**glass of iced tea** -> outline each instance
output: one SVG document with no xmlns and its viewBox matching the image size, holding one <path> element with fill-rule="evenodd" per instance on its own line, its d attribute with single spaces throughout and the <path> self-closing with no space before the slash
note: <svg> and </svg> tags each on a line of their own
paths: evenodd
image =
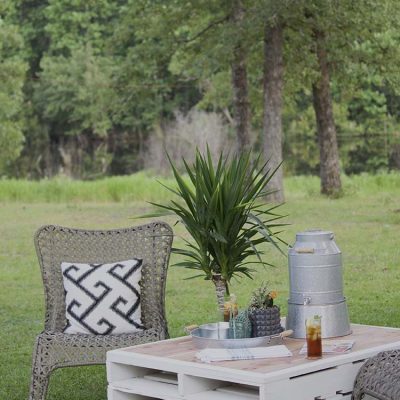
<svg viewBox="0 0 400 400">
<path fill-rule="evenodd" d="M 307 359 L 317 359 L 322 357 L 322 353 L 321 330 L 321 316 L 315 315 L 306 319 L 306 330 L 307 352 Z"/>
</svg>

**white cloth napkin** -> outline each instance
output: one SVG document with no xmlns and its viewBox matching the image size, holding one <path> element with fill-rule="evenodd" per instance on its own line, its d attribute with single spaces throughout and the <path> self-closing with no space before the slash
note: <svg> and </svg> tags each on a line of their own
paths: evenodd
<svg viewBox="0 0 400 400">
<path fill-rule="evenodd" d="M 247 348 L 233 349 L 218 349 L 210 348 L 204 349 L 197 353 L 196 352 L 196 357 L 202 361 L 205 362 L 224 361 L 229 360 L 240 360 L 255 359 L 266 358 L 287 357 L 292 356 L 291 351 L 284 345 L 274 345 L 276 346 L 262 347 Z"/>
</svg>

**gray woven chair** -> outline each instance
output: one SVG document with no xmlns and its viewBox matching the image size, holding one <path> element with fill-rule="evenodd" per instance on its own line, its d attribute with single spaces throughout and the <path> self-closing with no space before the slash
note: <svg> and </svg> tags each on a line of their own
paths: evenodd
<svg viewBox="0 0 400 400">
<path fill-rule="evenodd" d="M 358 373 L 355 382 L 352 398 L 354 400 L 362 400 L 372 399 L 387 400 L 400 400 L 400 350 L 392 350 L 379 353 L 375 356 L 368 359 L 361 368 Z"/>
<path fill-rule="evenodd" d="M 111 230 L 81 230 L 55 226 L 44 226 L 37 231 L 34 239 L 44 285 L 46 310 L 44 331 L 37 336 L 33 353 L 33 364 L 29 400 L 42 400 L 46 397 L 50 373 L 57 368 L 71 366 L 98 364 L 104 364 L 107 351 L 116 348 L 129 346 L 168 338 L 167 324 L 165 314 L 165 289 L 167 269 L 173 236 L 170 226 L 162 222 L 157 222 L 135 227 Z M 67 323 L 65 313 L 65 296 L 60 265 L 64 261 L 90 263 L 109 263 L 134 258 L 143 259 L 141 287 L 141 304 L 142 320 L 145 330 L 130 334 L 108 335 L 70 334 L 62 333 Z"/>
</svg>

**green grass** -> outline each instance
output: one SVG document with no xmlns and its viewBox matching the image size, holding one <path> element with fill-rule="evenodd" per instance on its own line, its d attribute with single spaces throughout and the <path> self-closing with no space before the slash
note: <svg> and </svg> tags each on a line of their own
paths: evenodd
<svg viewBox="0 0 400 400">
<path fill-rule="evenodd" d="M 147 201 L 156 200 L 165 197 L 168 192 L 162 185 L 155 183 L 158 181 L 164 183 L 172 183 L 171 179 L 151 175 L 151 173 L 141 172 L 130 176 L 106 178 L 94 181 L 74 181 L 70 179 L 61 177 L 56 179 L 36 181 L 9 179 L 0 180 L 0 201 L 10 202 L 31 203 L 90 202 L 118 202 Z"/>
<path fill-rule="evenodd" d="M 166 199 L 166 191 L 145 174 L 130 177 L 105 179 L 101 181 L 87 182 L 56 181 L 32 182 L 0 181 L 0 349 L 0 373 L 2 380 L 0 387 L 0 399 L 15 400 L 27 398 L 30 376 L 32 348 L 35 336 L 42 330 L 44 310 L 42 284 L 32 240 L 34 231 L 41 225 L 50 223 L 83 228 L 111 228 L 133 225 L 141 222 L 129 217 L 143 213 L 148 207 L 144 200 Z M 342 251 L 344 264 L 344 288 L 352 322 L 400 327 L 400 314 L 397 309 L 400 302 L 400 174 L 372 176 L 343 177 L 345 196 L 334 201 L 320 196 L 318 179 L 309 176 L 286 179 L 286 203 L 282 210 L 289 215 L 286 221 L 290 223 L 283 237 L 292 244 L 297 231 L 316 227 L 334 231 L 337 243 Z M 185 325 L 212 321 L 216 316 L 216 307 L 214 291 L 211 283 L 200 279 L 183 280 L 191 275 L 188 271 L 171 267 L 168 275 L 166 303 L 171 336 L 181 336 Z M 94 400 L 106 398 L 106 383 L 104 366 L 60 369 L 52 375 L 48 400 Z M 280 293 L 277 302 L 285 315 L 289 288 L 288 284 L 287 259 L 275 251 L 266 248 L 266 258 L 275 264 L 276 268 L 258 269 L 254 280 L 244 279 L 232 282 L 232 292 L 236 294 L 240 305 L 246 306 L 252 290 L 265 280 Z M 185 233 L 179 224 L 173 228 L 177 234 L 175 245 Z M 163 218 L 173 225 L 175 218 Z"/>
<path fill-rule="evenodd" d="M 148 172 L 141 172 L 130 176 L 106 178 L 94 181 L 75 181 L 62 177 L 50 180 L 34 181 L 10 179 L 0 179 L 0 202 L 37 203 L 55 203 L 66 202 L 70 203 L 89 202 L 122 202 L 145 201 L 156 201 L 170 195 L 170 192 L 157 182 L 173 186 L 173 179 L 157 176 Z M 364 196 L 378 192 L 384 192 L 390 194 L 400 194 L 400 174 L 393 173 L 372 176 L 368 175 L 362 175 L 351 177 L 342 177 L 345 196 Z M 287 189 L 295 198 L 315 196 L 319 196 L 319 177 L 301 176 L 287 178 L 285 184 Z"/>
</svg>

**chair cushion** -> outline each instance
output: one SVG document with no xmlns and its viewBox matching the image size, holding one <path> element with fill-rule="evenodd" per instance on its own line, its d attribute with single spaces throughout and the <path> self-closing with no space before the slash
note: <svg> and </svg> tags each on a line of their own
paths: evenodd
<svg viewBox="0 0 400 400">
<path fill-rule="evenodd" d="M 66 299 L 66 313 L 67 325 L 63 332 L 67 333 L 98 334 L 103 335 L 127 333 L 145 329 L 141 322 L 140 289 L 139 283 L 141 275 L 142 260 L 134 259 L 106 264 L 95 264 L 62 262 L 61 267 Z"/>
</svg>

